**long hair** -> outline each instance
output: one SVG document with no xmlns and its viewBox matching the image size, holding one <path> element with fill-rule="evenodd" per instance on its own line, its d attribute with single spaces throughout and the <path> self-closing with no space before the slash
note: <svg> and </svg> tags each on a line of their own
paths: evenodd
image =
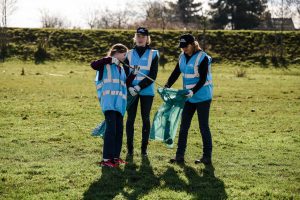
<svg viewBox="0 0 300 200">
<path fill-rule="evenodd" d="M 112 56 L 116 53 L 126 53 L 128 50 L 128 48 L 124 45 L 120 43 L 116 43 L 118 44 L 113 45 L 109 51 L 108 50 L 107 56 Z"/>
<path fill-rule="evenodd" d="M 193 52 L 199 51 L 202 50 L 198 41 L 195 40 L 191 45 L 193 46 Z M 183 50 L 182 51 L 183 53 Z"/>
<path fill-rule="evenodd" d="M 194 52 L 201 50 L 202 50 L 198 41 L 195 40 L 193 44 L 191 45 L 194 46 Z"/>
</svg>

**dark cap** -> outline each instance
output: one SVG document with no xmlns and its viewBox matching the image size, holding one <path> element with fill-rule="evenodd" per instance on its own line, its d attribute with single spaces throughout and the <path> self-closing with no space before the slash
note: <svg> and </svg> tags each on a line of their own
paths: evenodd
<svg viewBox="0 0 300 200">
<path fill-rule="evenodd" d="M 139 27 L 138 29 L 137 27 L 136 33 L 139 34 L 140 34 L 148 36 L 149 34 L 148 29 L 143 27 Z"/>
<path fill-rule="evenodd" d="M 188 46 L 188 44 L 192 44 L 195 40 L 194 36 L 190 34 L 185 34 L 181 36 L 180 35 L 180 39 L 179 48 L 184 48 Z"/>
</svg>

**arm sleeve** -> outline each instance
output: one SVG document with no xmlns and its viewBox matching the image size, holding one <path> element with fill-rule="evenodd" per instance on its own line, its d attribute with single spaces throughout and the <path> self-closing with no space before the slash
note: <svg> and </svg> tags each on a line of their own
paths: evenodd
<svg viewBox="0 0 300 200">
<path fill-rule="evenodd" d="M 192 90 L 194 94 L 205 84 L 207 78 L 208 68 L 208 59 L 206 55 L 205 57 L 200 64 L 198 68 L 198 71 L 200 78 L 196 85 L 190 90 Z"/>
<path fill-rule="evenodd" d="M 124 70 L 127 77 L 126 82 L 126 86 L 129 87 L 131 86 L 133 80 L 135 79 L 136 75 L 135 75 L 131 73 L 130 74 L 130 69 L 126 66 L 124 66 Z M 124 63 L 128 65 L 129 67 L 129 61 L 127 57 L 124 61 Z"/>
<path fill-rule="evenodd" d="M 124 70 L 127 77 L 130 75 L 130 69 L 126 66 L 124 66 Z M 129 61 L 127 57 L 124 61 L 124 64 L 125 62 L 128 66 L 129 65 Z"/>
<path fill-rule="evenodd" d="M 105 57 L 99 60 L 94 61 L 91 63 L 91 67 L 95 70 L 99 71 L 98 81 L 99 79 L 100 81 L 103 77 L 104 66 L 107 64 L 111 63 L 112 60 L 111 57 Z"/>
<path fill-rule="evenodd" d="M 169 88 L 170 87 L 173 85 L 180 75 L 181 74 L 179 66 L 179 63 L 177 63 L 175 68 L 171 74 L 166 84 L 165 83 L 165 87 Z"/>
<path fill-rule="evenodd" d="M 126 86 L 129 87 L 131 86 L 133 80 L 135 79 L 136 75 L 135 75 L 131 73 L 130 72 L 129 76 L 127 76 L 126 82 Z"/>
<path fill-rule="evenodd" d="M 149 74 L 147 75 L 154 80 L 156 79 L 158 71 L 158 56 L 156 55 L 152 61 Z M 143 89 L 147 87 L 153 83 L 154 82 L 146 78 L 145 78 L 137 85 L 139 85 L 141 89 Z"/>
<path fill-rule="evenodd" d="M 104 65 L 109 64 L 111 63 L 112 59 L 111 57 L 105 57 L 99 60 L 94 61 L 91 63 L 91 67 L 95 70 L 101 71 L 103 69 Z"/>
</svg>

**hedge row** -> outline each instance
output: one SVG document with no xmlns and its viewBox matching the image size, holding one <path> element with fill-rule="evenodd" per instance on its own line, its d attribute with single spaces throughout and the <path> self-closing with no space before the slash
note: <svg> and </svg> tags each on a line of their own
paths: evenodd
<svg viewBox="0 0 300 200">
<path fill-rule="evenodd" d="M 26 60 L 35 59 L 39 54 L 42 48 L 45 59 L 58 60 L 72 60 L 88 62 L 102 56 L 105 56 L 111 45 L 118 43 L 126 44 L 129 48 L 133 47 L 133 40 L 134 30 L 72 30 L 50 29 L 25 29 L 15 28 L 13 29 L 8 29 L 7 32 L 9 39 L 8 55 L 12 57 L 17 57 Z M 223 31 L 207 31 L 204 36 L 203 31 L 196 31 L 192 32 L 196 37 L 204 49 L 217 61 L 222 61 L 226 60 L 233 61 L 241 61 L 266 62 L 275 58 L 282 58 L 287 61 L 296 63 L 300 62 L 300 31 L 279 32 L 265 31 Z M 185 32 L 181 31 L 151 31 L 152 47 L 159 49 L 163 58 L 161 62 L 171 61 L 176 60 L 180 52 L 178 45 L 178 37 Z"/>
</svg>

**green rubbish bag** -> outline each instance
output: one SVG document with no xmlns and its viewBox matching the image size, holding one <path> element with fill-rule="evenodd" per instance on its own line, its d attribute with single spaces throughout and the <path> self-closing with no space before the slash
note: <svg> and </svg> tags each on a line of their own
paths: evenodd
<svg viewBox="0 0 300 200">
<path fill-rule="evenodd" d="M 169 148 L 172 148 L 174 144 L 174 140 L 181 117 L 182 111 L 187 97 L 184 95 L 188 94 L 188 89 L 180 90 L 169 88 L 163 88 L 159 87 L 157 90 L 164 102 L 159 108 L 154 117 L 152 126 L 150 132 L 150 139 L 155 140 L 163 141 Z"/>
<path fill-rule="evenodd" d="M 101 136 L 99 137 L 104 138 L 106 127 L 106 125 L 105 120 L 103 121 L 98 125 L 97 126 L 94 130 L 93 128 L 91 135 L 94 136 Z M 127 95 L 127 103 L 126 110 L 128 110 L 135 100 L 137 96 L 131 96 L 129 92 Z"/>
</svg>

